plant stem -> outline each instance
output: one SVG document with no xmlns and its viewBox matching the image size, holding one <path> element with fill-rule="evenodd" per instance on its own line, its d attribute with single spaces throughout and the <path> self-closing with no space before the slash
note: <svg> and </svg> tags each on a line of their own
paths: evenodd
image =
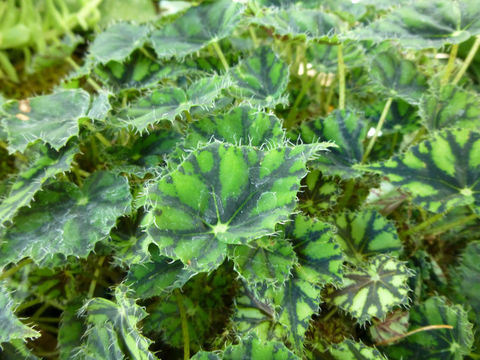
<svg viewBox="0 0 480 360">
<path fill-rule="evenodd" d="M 97 278 L 99 277 L 101 268 L 106 258 L 105 256 L 101 256 L 99 260 L 96 268 L 94 272 L 93 277 L 90 284 L 88 294 L 88 298 L 92 298 L 94 294 L 95 289 L 97 282 Z"/>
<path fill-rule="evenodd" d="M 303 81 L 302 83 L 302 87 L 300 92 L 296 98 L 294 103 L 287 117 L 287 127 L 291 126 L 298 112 L 298 106 L 303 99 L 305 95 L 310 88 L 312 84 L 315 80 L 317 76 L 313 76 L 312 78 L 307 81 Z"/>
<path fill-rule="evenodd" d="M 249 26 L 249 32 L 253 43 L 255 47 L 258 47 L 258 40 L 255 33 L 255 29 L 251 26 Z"/>
<path fill-rule="evenodd" d="M 420 231 L 434 223 L 442 218 L 446 215 L 448 211 L 445 212 L 441 213 L 440 213 L 433 216 L 421 223 L 412 228 L 401 233 L 400 234 L 401 236 L 405 236 L 413 234 Z"/>
<path fill-rule="evenodd" d="M 464 74 L 468 68 L 474 57 L 477 51 L 480 46 L 480 35 L 477 35 L 475 41 L 466 58 L 460 70 L 455 77 L 452 83 L 455 85 L 456 84 L 457 84 Z"/>
<path fill-rule="evenodd" d="M 0 281 L 4 279 L 9 277 L 14 274 L 23 267 L 33 262 L 32 261 L 30 258 L 26 258 L 18 263 L 18 264 L 6 271 L 1 274 L 0 275 Z"/>
<path fill-rule="evenodd" d="M 471 214 L 471 215 L 458 219 L 452 222 L 446 224 L 440 225 L 436 228 L 430 229 L 425 233 L 429 234 L 439 234 L 447 231 L 457 226 L 462 225 L 471 221 L 477 218 L 479 216 L 476 214 Z"/>
<path fill-rule="evenodd" d="M 101 86 L 92 79 L 89 77 L 87 77 L 87 82 L 98 92 L 100 92 L 102 90 Z M 78 70 L 80 67 L 71 57 L 67 57 L 66 60 L 75 70 Z"/>
<path fill-rule="evenodd" d="M 327 321 L 337 312 L 338 308 L 336 307 L 335 307 L 333 309 L 328 312 L 326 316 L 322 318 L 322 321 Z"/>
<path fill-rule="evenodd" d="M 229 70 L 229 66 L 227 61 L 222 51 L 220 46 L 219 46 L 218 42 L 214 41 L 216 42 L 212 42 L 212 45 L 220 60 L 221 61 L 224 68 L 227 72 Z"/>
<path fill-rule="evenodd" d="M 343 44 L 339 44 L 338 47 L 337 57 L 338 59 L 338 66 L 339 88 L 339 101 L 338 108 L 341 110 L 345 109 L 345 94 L 346 88 L 345 90 L 346 85 L 345 80 L 345 67 L 343 55 Z"/>
<path fill-rule="evenodd" d="M 450 53 L 449 59 L 443 76 L 441 80 L 441 85 L 444 86 L 447 84 L 453 69 L 453 67 L 458 51 L 459 46 L 460 45 L 456 44 L 452 46 Z"/>
<path fill-rule="evenodd" d="M 382 128 L 387 116 L 389 110 L 392 103 L 393 99 L 391 96 L 387 101 L 385 105 L 378 123 L 374 134 L 370 140 L 370 141 L 364 154 L 361 162 L 363 165 L 367 159 L 378 137 L 378 135 Z"/>
<path fill-rule="evenodd" d="M 183 298 L 180 291 L 177 288 L 175 291 L 176 301 L 179 309 L 181 320 L 182 331 L 184 347 L 184 359 L 186 360 L 190 359 L 190 342 L 189 337 L 188 322 L 186 313 L 183 302 Z"/>
<path fill-rule="evenodd" d="M 394 336 L 388 339 L 376 343 L 377 346 L 381 346 L 391 344 L 389 343 L 395 342 L 416 333 L 425 331 L 441 329 L 453 329 L 453 326 L 449 325 L 428 325 L 430 326 L 425 326 L 408 332 L 402 335 L 400 335 Z"/>
<path fill-rule="evenodd" d="M 111 145 L 111 144 L 101 133 L 97 132 L 97 131 L 93 125 L 88 120 L 83 122 L 82 122 L 90 131 L 94 133 L 95 137 L 104 145 L 107 147 L 110 147 Z"/>
</svg>

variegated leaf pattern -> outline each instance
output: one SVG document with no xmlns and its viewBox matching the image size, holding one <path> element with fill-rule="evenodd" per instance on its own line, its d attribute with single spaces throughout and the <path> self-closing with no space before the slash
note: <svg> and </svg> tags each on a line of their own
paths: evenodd
<svg viewBox="0 0 480 360">
<path fill-rule="evenodd" d="M 130 209 L 131 196 L 129 187 L 126 179 L 108 172 L 99 171 L 93 174 L 85 180 L 82 188 L 78 188 L 74 184 L 65 182 L 54 182 L 36 195 L 35 200 L 30 208 L 23 207 L 13 221 L 13 225 L 8 228 L 4 237 L 4 241 L 0 246 L 2 254 L 0 266 L 4 266 L 11 262 L 16 262 L 27 256 L 39 264 L 46 264 L 53 259 L 54 255 L 85 257 L 94 247 L 95 243 L 105 238 L 115 224 L 117 218 L 127 213 Z"/>
<path fill-rule="evenodd" d="M 370 260 L 366 265 L 345 272 L 342 287 L 330 294 L 330 298 L 333 303 L 349 313 L 361 324 L 371 320 L 374 317 L 382 319 L 396 306 L 403 306 L 408 303 L 408 295 L 410 290 L 407 283 L 413 273 L 404 263 L 385 255 L 378 255 Z"/>
<path fill-rule="evenodd" d="M 0 320 L 2 325 L 0 329 L 0 352 L 1 350 L 2 343 L 7 343 L 15 339 L 24 340 L 28 338 L 34 338 L 40 336 L 40 333 L 24 324 L 17 318 L 14 312 L 14 303 L 12 298 L 4 284 L 0 283 Z"/>
<path fill-rule="evenodd" d="M 123 359 L 126 355 L 131 358 L 142 360 L 152 360 L 157 359 L 148 348 L 151 341 L 142 335 L 137 325 L 147 314 L 145 310 L 136 304 L 134 299 L 130 298 L 127 289 L 121 285 L 115 289 L 115 294 L 114 301 L 108 300 L 104 298 L 94 298 L 87 301 L 81 309 L 81 313 L 86 317 L 86 322 L 88 326 L 83 344 L 79 347 L 75 358 L 80 359 Z"/>
<path fill-rule="evenodd" d="M 94 41 L 90 47 L 90 54 L 94 60 L 102 63 L 106 63 L 112 60 L 121 61 L 131 54 L 136 48 L 142 47 L 147 38 L 148 31 L 148 27 L 143 25 L 138 25 L 120 22 L 113 25 L 103 32 L 97 35 Z"/>
<path fill-rule="evenodd" d="M 441 360 L 460 360 L 470 353 L 473 343 L 473 336 L 472 325 L 468 320 L 468 315 L 460 305 L 449 305 L 444 297 L 431 297 L 424 302 L 413 307 L 410 311 L 410 316 L 409 320 L 410 324 L 409 331 L 431 325 L 451 325 L 452 329 L 437 329 L 430 331 L 419 332 L 411 335 L 403 339 L 397 344 L 385 348 L 385 350 L 391 360 L 407 359 L 418 360 L 422 359 Z"/>
<path fill-rule="evenodd" d="M 241 144 L 259 147 L 265 145 L 280 144 L 284 142 L 284 133 L 281 122 L 275 115 L 267 113 L 245 106 L 241 106 L 233 109 L 227 113 L 209 117 L 205 117 L 198 121 L 191 124 L 185 140 L 185 147 L 190 148 L 196 148 L 201 144 L 205 144 L 209 142 L 213 139 L 232 144 Z"/>
<path fill-rule="evenodd" d="M 263 341 L 257 338 L 254 334 L 251 334 L 240 341 L 239 345 L 231 345 L 226 348 L 223 354 L 223 360 L 257 359 L 274 360 L 297 360 L 301 359 L 291 352 L 283 343 L 276 341 Z"/>
<path fill-rule="evenodd" d="M 163 254 L 174 259 L 179 259 L 185 264 L 198 271 L 207 271 L 215 268 L 224 260 L 227 244 L 243 244 L 266 235 L 274 233 L 276 223 L 286 220 L 294 208 L 301 178 L 306 174 L 306 162 L 316 150 L 308 145 L 293 147 L 281 147 L 263 151 L 250 147 L 241 147 L 215 142 L 205 147 L 195 150 L 182 162 L 178 168 L 148 188 L 149 216 L 145 223 L 146 229 Z"/>
<path fill-rule="evenodd" d="M 211 43 L 222 39 L 230 35 L 240 20 L 243 12 L 244 6 L 240 3 L 227 0 L 221 0 L 213 2 L 207 2 L 195 7 L 191 7 L 180 17 L 173 22 L 155 31 L 151 34 L 150 39 L 157 55 L 159 58 L 172 57 L 182 58 L 201 49 Z"/>
<path fill-rule="evenodd" d="M 328 349 L 333 359 L 338 360 L 388 360 L 380 351 L 373 347 L 367 346 L 361 342 L 356 342 L 352 340 L 348 339 L 341 343 L 333 345 Z"/>
<path fill-rule="evenodd" d="M 335 110 L 324 119 L 318 119 L 302 123 L 298 132 L 301 139 L 306 143 L 313 143 L 317 141 L 333 141 L 338 147 L 332 148 L 326 153 L 322 154 L 312 165 L 328 175 L 337 175 L 346 179 L 353 178 L 361 175 L 361 172 L 352 168 L 352 165 L 361 162 L 363 154 L 363 141 L 366 137 L 367 129 L 365 124 L 360 115 L 350 110 Z M 289 136 L 294 140 L 298 136 L 296 132 Z"/>
<path fill-rule="evenodd" d="M 261 47 L 255 50 L 253 54 L 245 59 L 231 70 L 231 74 L 234 82 L 231 91 L 234 96 L 244 100 L 250 104 L 261 108 L 272 107 L 281 104 L 285 105 L 289 99 L 284 95 L 289 79 L 289 72 L 288 65 L 276 55 L 270 47 Z"/>
<path fill-rule="evenodd" d="M 246 245 L 235 246 L 233 252 L 233 260 L 235 269 L 247 282 L 252 287 L 259 283 L 265 282 L 271 285 L 282 285 L 289 276 L 292 268 L 296 261 L 296 256 L 294 251 L 290 242 L 285 239 L 272 237 L 273 238 L 264 238 Z"/>
<path fill-rule="evenodd" d="M 374 210 L 363 210 L 359 212 L 343 212 L 332 216 L 331 221 L 336 227 L 335 237 L 336 242 L 340 244 L 348 260 L 354 263 L 360 264 L 367 258 L 377 254 L 385 254 L 398 255 L 402 248 L 402 244 L 399 238 L 395 227 L 393 223 Z"/>
<path fill-rule="evenodd" d="M 383 342 L 388 340 L 398 336 L 402 336 L 408 332 L 409 322 L 409 312 L 407 311 L 398 310 L 388 314 L 384 320 L 374 320 L 373 324 L 370 328 L 370 332 L 372 339 L 375 343 Z"/>
<path fill-rule="evenodd" d="M 439 48 L 448 43 L 458 44 L 468 39 L 472 36 L 480 34 L 480 9 L 474 1 L 463 0 L 459 1 L 437 0 L 418 0 L 397 8 L 384 17 L 371 23 L 367 26 L 353 31 L 349 37 L 354 39 L 381 41 L 394 38 L 403 47 L 413 49 Z"/>
<path fill-rule="evenodd" d="M 393 98 L 400 98 L 411 104 L 418 104 L 421 96 L 427 90 L 426 77 L 418 71 L 415 63 L 409 60 L 403 59 L 400 54 L 392 49 L 378 54 L 372 60 L 369 74 L 374 83 L 385 96 Z"/>
<path fill-rule="evenodd" d="M 473 241 L 467 245 L 467 246 L 463 251 L 461 260 L 456 272 L 457 274 L 458 287 L 462 296 L 463 296 L 471 307 L 476 317 L 477 324 L 480 324 L 480 284 L 478 280 L 480 276 L 480 241 Z"/>
<path fill-rule="evenodd" d="M 409 149 L 409 151 L 394 157 L 385 162 L 368 165 L 362 168 L 380 173 L 388 177 L 393 184 L 401 187 L 411 192 L 415 203 L 432 212 L 438 213 L 457 206 L 474 204 L 475 211 L 480 212 L 480 184 L 478 180 L 480 176 L 480 133 L 465 129 L 453 129 L 436 133 L 432 137 Z"/>
<path fill-rule="evenodd" d="M 204 351 L 198 351 L 192 358 L 191 356 L 191 360 L 221 360 L 222 358 L 218 355 L 216 353 Z"/>
<path fill-rule="evenodd" d="M 383 126 L 381 130 L 383 134 L 387 134 L 397 132 L 404 134 L 406 134 L 415 130 L 420 127 L 420 117 L 418 113 L 418 108 L 399 98 L 392 101 Z M 379 121 L 386 102 L 378 101 L 365 108 L 365 116 L 368 121 L 373 124 L 377 124 Z M 424 93 L 420 99 L 420 104 L 423 102 Z"/>
<path fill-rule="evenodd" d="M 28 144 L 39 139 L 44 142 L 49 144 L 57 151 L 66 144 L 71 137 L 77 135 L 79 130 L 78 119 L 86 115 L 90 105 L 90 96 L 86 91 L 79 89 L 73 90 L 62 90 L 49 95 L 43 95 L 20 101 L 14 101 L 6 102 L 3 106 L 3 111 L 7 113 L 7 117 L 3 120 L 3 124 L 7 132 L 9 144 L 8 149 L 10 153 L 17 151 L 23 151 L 27 148 Z"/>
<path fill-rule="evenodd" d="M 431 92 L 423 95 L 420 104 L 420 114 L 427 128 L 432 131 L 447 127 L 476 128 L 480 128 L 480 97 L 478 94 L 464 90 L 454 85 L 447 85 L 434 90 Z"/>
<path fill-rule="evenodd" d="M 53 177 L 58 173 L 68 171 L 70 167 L 74 157 L 79 150 L 76 144 L 70 143 L 58 151 L 54 150 L 48 145 L 40 143 L 35 143 L 27 149 L 25 156 L 30 159 L 30 164 L 18 174 L 15 180 L 12 184 L 8 196 L 0 204 L 0 217 L 2 223 L 11 220 L 21 207 L 29 205 L 35 194 L 47 180 Z"/>
<path fill-rule="evenodd" d="M 9 360 L 15 360 L 19 359 L 26 360 L 40 360 L 40 358 L 34 355 L 31 351 L 26 345 L 23 340 L 15 339 L 10 342 L 2 344 L 2 348 L 0 351 L 1 356 L 2 354 L 2 359 Z"/>
<path fill-rule="evenodd" d="M 299 207 L 305 212 L 312 216 L 319 216 L 324 215 L 335 206 L 340 190 L 340 185 L 331 177 L 322 176 L 321 171 L 319 170 L 312 170 L 307 175 L 302 182 L 302 185 L 305 185 L 299 195 L 300 202 Z"/>
<path fill-rule="evenodd" d="M 78 348 L 82 342 L 82 337 L 86 330 L 86 326 L 83 321 L 78 315 L 78 312 L 81 306 L 75 302 L 67 306 L 64 311 L 63 311 L 59 328 L 58 339 L 59 356 L 60 360 L 68 360 L 73 358 Z"/>
</svg>

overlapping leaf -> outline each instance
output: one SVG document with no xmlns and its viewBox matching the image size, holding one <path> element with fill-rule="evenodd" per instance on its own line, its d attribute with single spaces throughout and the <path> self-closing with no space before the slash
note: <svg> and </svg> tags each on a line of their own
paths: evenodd
<svg viewBox="0 0 480 360">
<path fill-rule="evenodd" d="M 247 101 L 254 106 L 263 107 L 273 107 L 279 104 L 286 104 L 288 100 L 284 93 L 288 84 L 289 74 L 288 65 L 275 54 L 270 47 L 264 47 L 257 48 L 252 55 L 245 59 L 232 69 L 231 73 L 234 80 L 234 85 L 231 90 L 233 95 Z"/>
<path fill-rule="evenodd" d="M 380 173 L 388 177 L 393 184 L 400 186 L 412 193 L 414 202 L 432 212 L 442 212 L 453 207 L 462 205 L 473 204 L 475 211 L 479 212 L 480 198 L 480 163 L 478 154 L 480 150 L 480 133 L 466 129 L 448 130 L 435 134 L 430 138 L 411 148 L 406 153 L 394 157 L 386 162 L 369 165 L 363 168 Z"/>
<path fill-rule="evenodd" d="M 4 104 L 2 109 L 9 115 L 3 120 L 3 124 L 7 130 L 9 143 L 8 150 L 12 153 L 16 151 L 24 151 L 28 144 L 38 139 L 50 144 L 57 151 L 66 144 L 70 138 L 78 133 L 78 119 L 86 115 L 90 104 L 90 97 L 88 93 L 80 89 L 74 90 L 64 90 L 56 92 L 52 94 L 34 97 L 27 100 L 17 101 L 11 101 Z"/>
<path fill-rule="evenodd" d="M 480 284 L 478 281 L 480 274 L 480 241 L 474 241 L 467 245 L 463 253 L 462 259 L 457 270 L 459 283 L 458 286 L 461 292 L 461 295 L 465 297 L 468 303 L 476 315 L 477 321 L 480 325 Z"/>
<path fill-rule="evenodd" d="M 80 309 L 80 305 L 74 303 L 67 306 L 63 312 L 59 328 L 58 339 L 59 356 L 60 360 L 68 360 L 72 358 L 76 352 L 76 348 L 80 346 L 82 337 L 86 329 L 86 327 L 83 321 L 77 314 L 78 310 Z"/>
<path fill-rule="evenodd" d="M 396 306 L 401 306 L 407 304 L 408 300 L 408 294 L 410 290 L 407 284 L 409 277 L 413 276 L 413 272 L 407 268 L 405 264 L 393 258 L 383 255 L 378 255 L 370 260 L 366 266 L 345 272 L 342 287 L 331 294 L 331 301 L 336 305 L 348 312 L 362 324 L 374 317 L 382 319 L 390 311 Z"/>
<path fill-rule="evenodd" d="M 336 228 L 335 239 L 341 246 L 349 261 L 360 264 L 367 258 L 373 255 L 380 254 L 385 254 L 398 255 L 402 248 L 402 244 L 399 238 L 394 224 L 376 211 L 372 210 L 364 210 L 360 212 L 349 212 L 339 213 L 332 216 L 332 221 Z"/>
<path fill-rule="evenodd" d="M 121 61 L 131 54 L 136 48 L 142 47 L 147 38 L 148 30 L 147 26 L 125 23 L 121 22 L 113 25 L 103 32 L 97 35 L 94 41 L 90 47 L 90 53 L 93 59 L 101 63 L 106 63 L 112 60 Z"/>
<path fill-rule="evenodd" d="M 312 216 L 318 216 L 325 215 L 328 211 L 332 209 L 335 204 L 340 191 L 340 186 L 332 178 L 324 177 L 321 174 L 320 170 L 311 170 L 304 179 L 305 186 L 299 196 L 300 202 L 299 207 L 305 212 Z"/>
<path fill-rule="evenodd" d="M 472 326 L 468 321 L 468 315 L 460 305 L 448 305 L 445 299 L 440 297 L 432 297 L 423 303 L 412 308 L 410 312 L 410 331 L 426 326 L 433 325 L 451 325 L 452 329 L 436 329 L 432 331 L 425 331 L 416 333 L 405 338 L 396 345 L 390 346 L 385 349 L 390 359 L 394 360 L 407 358 L 413 360 L 420 359 L 443 360 L 447 359 L 456 360 L 462 359 L 469 354 L 473 343 L 473 337 Z"/>
<path fill-rule="evenodd" d="M 301 179 L 306 173 L 305 165 L 315 148 L 305 145 L 294 147 L 280 147 L 265 151 L 249 147 L 240 147 L 215 142 L 190 154 L 179 167 L 150 187 L 147 196 L 151 205 L 145 227 L 163 254 L 174 259 L 178 259 L 200 272 L 215 268 L 222 262 L 225 256 L 227 244 L 243 244 L 274 232 L 276 223 L 285 220 L 293 210 Z"/>
<path fill-rule="evenodd" d="M 406 134 L 412 132 L 420 126 L 419 122 L 420 118 L 418 114 L 417 107 L 412 105 L 401 99 L 397 99 L 392 101 L 383 126 L 381 130 L 384 135 L 393 132 L 401 132 L 402 134 Z M 385 102 L 376 102 L 365 109 L 365 117 L 374 124 L 378 123 L 385 105 Z M 420 104 L 423 100 L 424 94 L 420 100 Z"/>
<path fill-rule="evenodd" d="M 172 57 L 172 56 L 182 58 L 201 49 L 211 43 L 222 39 L 230 35 L 240 20 L 243 12 L 244 6 L 240 3 L 227 0 L 221 0 L 213 2 L 206 2 L 198 6 L 190 8 L 180 17 L 173 22 L 154 32 L 150 35 L 150 40 L 159 58 Z"/>
<path fill-rule="evenodd" d="M 288 350 L 288 349 L 283 343 L 275 341 L 263 341 L 257 338 L 255 335 L 251 334 L 240 341 L 239 345 L 231 345 L 226 348 L 223 354 L 223 360 L 255 359 L 276 360 L 297 360 L 301 359 Z"/>
<path fill-rule="evenodd" d="M 376 348 L 367 346 L 361 342 L 355 342 L 349 339 L 347 339 L 341 343 L 331 346 L 329 350 L 330 353 L 335 360 L 378 360 L 376 359 L 386 360 L 386 357 L 379 352 Z"/>
<path fill-rule="evenodd" d="M 30 208 L 22 208 L 14 220 L 12 226 L 7 229 L 3 242 L 0 247 L 2 255 L 0 266 L 4 266 L 10 262 L 16 262 L 27 256 L 31 257 L 36 263 L 45 264 L 56 254 L 66 256 L 73 255 L 79 257 L 85 257 L 93 248 L 95 243 L 105 238 L 114 225 L 117 218 L 129 211 L 131 199 L 129 187 L 126 179 L 107 172 L 97 172 L 87 178 L 82 188 L 78 188 L 74 184 L 65 182 L 57 182 L 53 183 L 37 194 Z"/>
<path fill-rule="evenodd" d="M 12 218 L 21 207 L 29 205 L 35 194 L 47 180 L 59 173 L 68 171 L 75 155 L 78 151 L 78 146 L 74 144 L 70 144 L 61 149 L 57 152 L 48 145 L 36 143 L 27 150 L 27 155 L 31 160 L 29 166 L 19 173 L 11 186 L 8 196 L 0 204 L 0 216 L 2 223 L 12 219 Z"/>
</svg>

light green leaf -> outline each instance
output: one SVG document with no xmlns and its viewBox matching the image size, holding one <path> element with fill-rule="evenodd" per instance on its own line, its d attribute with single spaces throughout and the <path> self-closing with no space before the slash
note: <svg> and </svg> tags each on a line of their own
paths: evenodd
<svg viewBox="0 0 480 360">
<path fill-rule="evenodd" d="M 453 327 L 452 329 L 437 329 L 429 331 L 422 331 L 404 338 L 402 341 L 395 345 L 385 348 L 385 350 L 391 360 L 408 358 L 414 360 L 426 359 L 433 360 L 460 360 L 470 353 L 471 348 L 473 344 L 473 337 L 472 324 L 468 322 L 468 315 L 460 305 L 448 305 L 443 297 L 431 297 L 423 303 L 415 306 L 410 311 L 410 331 L 426 326 L 435 325 L 449 325 Z"/>
<path fill-rule="evenodd" d="M 262 112 L 246 106 L 241 106 L 233 109 L 228 113 L 209 117 L 205 117 L 198 121 L 191 124 L 185 140 L 185 147 L 190 148 L 196 148 L 200 144 L 206 144 L 213 138 L 219 141 L 226 142 L 232 144 L 241 144 L 259 147 L 268 144 L 276 144 L 281 145 L 284 141 L 284 132 L 280 121 L 275 115 Z"/>
<path fill-rule="evenodd" d="M 172 57 L 172 56 L 182 58 L 201 49 L 211 43 L 222 39 L 229 36 L 232 32 L 241 18 L 244 8 L 242 4 L 228 0 L 221 0 L 213 2 L 206 2 L 198 6 L 190 8 L 180 17 L 173 22 L 154 32 L 150 35 L 150 40 L 159 58 Z"/>
<path fill-rule="evenodd" d="M 427 89 L 427 81 L 425 76 L 419 72 L 417 66 L 414 62 L 402 58 L 400 53 L 391 48 L 389 51 L 382 52 L 378 54 L 372 59 L 369 74 L 374 83 L 386 97 L 399 98 L 411 104 L 418 104 L 420 98 Z"/>
<path fill-rule="evenodd" d="M 0 266 L 4 266 L 11 262 L 16 262 L 27 256 L 32 258 L 36 263 L 45 265 L 52 260 L 55 254 L 66 256 L 72 255 L 85 258 L 97 242 L 105 238 L 115 224 L 116 219 L 130 210 L 131 197 L 127 179 L 102 171 L 93 174 L 86 179 L 82 188 L 78 188 L 74 184 L 65 182 L 54 182 L 36 195 L 35 200 L 30 208 L 23 207 L 13 221 L 13 225 L 7 229 L 3 242 L 0 246 L 1 253 Z"/>
<path fill-rule="evenodd" d="M 255 335 L 251 334 L 240 341 L 239 345 L 231 345 L 226 348 L 223 355 L 223 360 L 259 359 L 268 360 L 297 360 L 301 359 L 288 350 L 283 343 L 275 341 L 263 341 L 258 339 Z"/>
<path fill-rule="evenodd" d="M 74 144 L 69 144 L 57 152 L 48 145 L 40 143 L 36 143 L 27 149 L 26 157 L 30 159 L 30 164 L 18 174 L 15 180 L 11 185 L 9 194 L 0 204 L 0 217 L 3 222 L 9 221 L 21 207 L 29 205 L 37 191 L 41 189 L 42 185 L 49 179 L 61 172 L 68 171 L 75 155 L 79 151 L 78 146 Z"/>
<path fill-rule="evenodd" d="M 394 185 L 400 186 L 411 192 L 415 203 L 432 212 L 439 213 L 451 208 L 470 204 L 474 205 L 475 211 L 480 211 L 480 182 L 476 180 L 480 177 L 480 163 L 478 155 L 480 147 L 480 134 L 466 129 L 459 129 L 455 130 L 448 130 L 434 134 L 432 137 L 411 148 L 406 152 L 387 161 L 362 167 L 363 169 L 377 172 L 387 176 Z"/>
<path fill-rule="evenodd" d="M 447 85 L 423 95 L 420 102 L 420 108 L 419 112 L 423 120 L 426 127 L 431 131 L 437 130 L 445 127 L 480 128 L 480 96 L 476 93 L 467 91 L 452 85 Z"/>
<path fill-rule="evenodd" d="M 231 90 L 233 95 L 246 101 L 252 105 L 263 108 L 268 107 L 274 107 L 280 104 L 284 105 L 288 103 L 288 98 L 284 93 L 288 84 L 289 76 L 288 65 L 275 54 L 270 47 L 263 46 L 259 48 L 250 56 L 231 69 L 231 74 L 234 81 L 234 85 Z"/>
<path fill-rule="evenodd" d="M 478 282 L 480 275 L 480 241 L 474 241 L 467 245 L 463 252 L 459 267 L 457 269 L 458 278 L 459 282 L 458 286 L 462 296 L 464 296 L 471 307 L 477 319 L 477 323 L 480 324 L 480 282 Z"/>
<path fill-rule="evenodd" d="M 218 355 L 212 352 L 200 351 L 199 350 L 192 358 L 191 356 L 191 360 L 221 360 L 222 358 Z"/>
<path fill-rule="evenodd" d="M 78 119 L 86 115 L 90 104 L 90 97 L 88 93 L 80 89 L 73 90 L 62 90 L 49 95 L 38 96 L 22 101 L 11 101 L 4 104 L 2 109 L 9 115 L 2 121 L 7 131 L 9 144 L 8 149 L 10 153 L 17 151 L 24 151 L 29 143 L 33 142 L 38 139 L 50 144 L 57 151 L 66 144 L 71 137 L 78 134 Z"/>
<path fill-rule="evenodd" d="M 93 97 L 91 105 L 89 110 L 86 116 L 91 119 L 100 120 L 104 120 L 112 108 L 109 100 L 109 96 L 112 95 L 107 91 L 100 91 L 97 95 Z"/>
<path fill-rule="evenodd" d="M 195 150 L 182 162 L 178 168 L 148 188 L 147 195 L 149 206 L 149 216 L 145 223 L 146 230 L 160 248 L 161 253 L 174 259 L 179 259 L 193 270 L 206 271 L 216 268 L 225 258 L 227 244 L 245 244 L 266 235 L 273 234 L 277 223 L 286 220 L 294 208 L 301 178 L 306 174 L 305 166 L 308 159 L 317 149 L 307 145 L 299 145 L 294 148 L 280 147 L 264 151 L 249 147 L 241 147 L 215 142 L 205 147 Z"/>
<path fill-rule="evenodd" d="M 333 303 L 351 314 L 361 325 L 375 317 L 381 319 L 385 317 L 387 313 L 397 306 L 406 306 L 408 303 L 408 294 L 410 290 L 407 284 L 409 277 L 413 276 L 413 272 L 402 262 L 390 257 L 383 255 L 378 255 L 369 261 L 364 267 L 360 267 L 354 270 L 345 271 L 342 288 L 334 291 L 330 296 Z"/>
<path fill-rule="evenodd" d="M 103 32 L 98 35 L 90 47 L 90 54 L 93 58 L 95 60 L 101 63 L 106 63 L 112 60 L 121 61 L 131 54 L 136 48 L 142 47 L 147 38 L 148 30 L 146 26 L 130 24 L 121 22 L 113 25 Z"/>
<path fill-rule="evenodd" d="M 41 360 L 37 356 L 36 357 L 21 339 L 15 339 L 10 342 L 2 344 L 2 350 L 1 348 L 0 353 L 2 356 L 2 360 L 16 360 L 20 359 L 25 360 Z"/>
<path fill-rule="evenodd" d="M 24 324 L 15 316 L 14 311 L 13 300 L 9 293 L 7 288 L 0 282 L 0 320 L 1 324 L 0 333 L 0 350 L 3 343 L 6 343 L 16 339 L 24 340 L 28 338 L 34 338 L 39 336 L 41 334 Z"/>
<path fill-rule="evenodd" d="M 348 339 L 339 344 L 336 344 L 330 347 L 329 351 L 332 356 L 335 360 L 387 360 L 387 358 L 379 352 L 376 348 L 367 346 L 361 342 L 355 342 L 349 339 Z"/>
<path fill-rule="evenodd" d="M 458 44 L 464 42 L 472 36 L 480 34 L 480 8 L 475 1 L 465 0 L 454 1 L 444 0 L 417 0 L 398 7 L 386 16 L 371 23 L 367 26 L 354 31 L 348 36 L 360 40 L 368 40 L 381 41 L 389 39 L 393 39 L 400 43 L 403 47 L 413 49 L 439 48 L 446 44 Z"/>
<path fill-rule="evenodd" d="M 332 215 L 331 221 L 336 227 L 335 239 L 341 246 L 348 260 L 356 264 L 361 264 L 365 259 L 377 254 L 383 254 L 398 255 L 402 249 L 402 245 L 393 222 L 388 220 L 375 210 L 364 210 L 359 212 L 345 212 Z"/>
</svg>

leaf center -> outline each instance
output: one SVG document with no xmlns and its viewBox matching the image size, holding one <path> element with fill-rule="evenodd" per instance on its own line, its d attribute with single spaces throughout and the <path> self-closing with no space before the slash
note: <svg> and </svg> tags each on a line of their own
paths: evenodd
<svg viewBox="0 0 480 360">
<path fill-rule="evenodd" d="M 212 231 L 214 234 L 216 236 L 221 233 L 223 233 L 227 232 L 228 228 L 228 224 L 224 223 L 221 223 L 220 221 L 214 226 L 212 226 Z"/>
</svg>

